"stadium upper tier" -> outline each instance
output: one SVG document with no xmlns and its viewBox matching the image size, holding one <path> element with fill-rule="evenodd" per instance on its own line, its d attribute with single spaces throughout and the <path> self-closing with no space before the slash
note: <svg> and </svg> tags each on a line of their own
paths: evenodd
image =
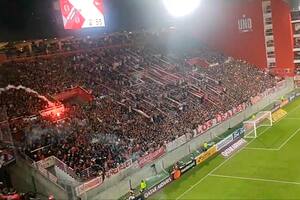
<svg viewBox="0 0 300 200">
<path fill-rule="evenodd" d="M 26 154 L 36 161 L 54 155 L 73 169 L 80 178 L 85 179 L 104 173 L 129 159 L 135 160 L 142 156 L 158 149 L 167 143 L 185 134 L 191 139 L 197 126 L 243 103 L 250 104 L 250 99 L 266 90 L 275 86 L 278 80 L 273 76 L 243 61 L 233 59 L 203 47 L 192 48 L 184 47 L 173 50 L 163 43 L 148 42 L 154 40 L 161 41 L 158 34 L 145 36 L 124 34 L 109 42 L 100 49 L 81 48 L 81 43 L 72 43 L 69 49 L 77 51 L 65 54 L 64 48 L 59 55 L 35 58 L 16 62 L 14 61 L 3 63 L 0 69 L 0 88 L 4 88 L 8 85 L 21 85 L 36 91 L 42 95 L 53 95 L 76 86 L 80 86 L 92 92 L 95 98 L 90 104 L 83 104 L 76 102 L 64 102 L 66 107 L 65 120 L 55 124 L 40 118 L 30 121 L 19 122 L 11 125 L 14 135 L 23 135 L 18 144 Z M 0 107 L 5 107 L 9 119 L 36 114 L 47 107 L 47 102 L 37 94 L 15 89 L 3 90 L 0 94 Z M 86 169 L 92 170 L 93 173 L 85 173 Z"/>
</svg>

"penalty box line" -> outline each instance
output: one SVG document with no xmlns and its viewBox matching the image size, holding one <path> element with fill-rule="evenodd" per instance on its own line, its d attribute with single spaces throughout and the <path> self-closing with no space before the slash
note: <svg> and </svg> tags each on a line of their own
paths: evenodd
<svg viewBox="0 0 300 200">
<path fill-rule="evenodd" d="M 287 117 L 284 119 L 296 120 L 300 120 L 300 118 Z"/>
<path fill-rule="evenodd" d="M 210 174 L 209 176 L 213 177 L 226 178 L 230 179 L 247 180 L 252 181 L 267 182 L 283 184 L 287 184 L 296 185 L 300 186 L 300 182 L 288 181 L 272 179 L 258 178 L 245 177 L 235 176 L 224 175 L 216 174 Z"/>
<path fill-rule="evenodd" d="M 185 191 L 179 196 L 175 199 L 177 200 L 181 199 L 183 196 L 192 190 L 204 180 L 216 171 L 230 160 L 236 155 L 243 150 L 254 141 L 255 141 L 255 138 L 252 138 L 246 145 L 237 151 L 224 161 L 218 165 L 207 174 L 194 184 Z M 295 112 L 299 107 L 300 109 L 300 105 L 290 111 L 285 117 L 276 122 L 277 123 L 286 117 L 291 113 Z M 257 136 L 259 136 L 263 134 L 272 127 L 268 127 Z"/>
<path fill-rule="evenodd" d="M 279 151 L 292 139 L 295 135 L 299 133 L 300 129 L 299 127 L 294 133 L 293 131 L 293 134 L 288 138 L 277 148 L 265 148 L 245 147 L 245 149 L 252 150 L 256 150 L 271 151 Z"/>
</svg>

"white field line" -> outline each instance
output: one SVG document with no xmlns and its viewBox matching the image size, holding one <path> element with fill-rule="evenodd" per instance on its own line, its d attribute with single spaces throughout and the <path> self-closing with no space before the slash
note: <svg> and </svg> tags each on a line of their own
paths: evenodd
<svg viewBox="0 0 300 200">
<path fill-rule="evenodd" d="M 278 149 L 276 148 L 255 148 L 247 147 L 243 149 L 252 150 L 257 150 L 270 151 L 278 151 Z"/>
<path fill-rule="evenodd" d="M 296 120 L 300 120 L 300 118 L 287 117 L 284 119 Z"/>
<path fill-rule="evenodd" d="M 292 139 L 295 135 L 299 133 L 300 129 L 299 127 L 294 133 L 293 131 L 293 134 L 286 140 L 277 148 L 255 148 L 247 147 L 244 149 L 252 150 L 256 150 L 271 151 L 279 151 Z"/>
<path fill-rule="evenodd" d="M 281 146 L 277 149 L 280 150 L 294 137 L 300 130 L 300 128 L 298 128 L 285 142 L 281 144 Z"/>
<path fill-rule="evenodd" d="M 256 138 L 253 138 L 243 147 L 237 151 L 228 158 L 223 162 L 221 163 L 217 166 L 211 171 L 206 175 L 203 177 L 189 188 L 185 191 L 179 196 L 175 199 L 177 200 L 181 199 L 183 196 L 189 192 L 198 185 L 205 179 L 221 167 L 242 150 L 252 143 L 255 139 Z M 300 105 L 290 111 L 286 116 L 287 116 L 291 113 L 295 111 L 299 108 L 300 108 Z M 273 126 L 271 126 L 267 128 L 258 135 L 259 136 L 263 134 Z M 273 125 L 279 122 L 283 119 L 285 118 L 286 117 L 282 118 L 273 124 Z"/>
<path fill-rule="evenodd" d="M 271 179 L 257 178 L 246 177 L 232 176 L 222 175 L 214 174 L 210 174 L 210 176 L 214 177 L 227 178 L 231 179 L 248 180 L 252 181 L 269 182 L 283 184 L 289 184 L 296 185 L 300 185 L 300 182 L 287 181 Z"/>
</svg>

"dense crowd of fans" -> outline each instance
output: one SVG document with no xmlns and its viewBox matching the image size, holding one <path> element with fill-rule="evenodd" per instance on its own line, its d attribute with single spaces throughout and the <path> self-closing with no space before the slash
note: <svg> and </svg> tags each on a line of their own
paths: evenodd
<svg viewBox="0 0 300 200">
<path fill-rule="evenodd" d="M 242 103 L 250 104 L 250 98 L 276 85 L 277 80 L 272 76 L 243 61 L 233 59 L 201 47 L 167 52 L 141 41 L 150 41 L 160 35 L 137 35 L 132 37 L 127 33 L 109 38 L 97 40 L 65 41 L 63 45 L 63 51 L 69 51 L 83 49 L 89 50 L 67 55 L 8 62 L 1 65 L 0 88 L 9 85 L 23 85 L 45 95 L 53 95 L 75 86 L 81 86 L 92 92 L 95 97 L 94 101 L 88 104 L 83 104 L 66 103 L 67 113 L 67 119 L 63 122 L 55 124 L 41 119 L 19 125 L 18 130 L 24 133 L 22 149 L 35 161 L 54 155 L 73 169 L 83 180 L 104 173 L 129 159 L 135 160 L 184 134 L 192 135 L 194 129 L 199 125 L 213 118 L 218 114 L 225 112 Z M 9 90 L 0 94 L 0 107 L 6 106 L 9 118 L 31 115 L 47 107 L 46 102 L 35 95 L 21 90 Z M 189 65 L 188 60 L 196 57 L 210 65 L 205 67 L 197 64 Z M 99 46 L 107 48 L 90 50 Z M 140 42 L 132 42 L 138 37 Z M 129 40 L 132 45 L 127 45 Z"/>
<path fill-rule="evenodd" d="M 137 34 L 132 33 L 128 34 L 120 33 L 114 33 L 116 34 L 105 35 L 98 37 L 92 37 L 88 36 L 84 38 L 69 37 L 60 39 L 59 38 L 28 41 L 12 42 L 7 43 L 4 48 L 1 52 L 5 54 L 9 58 L 13 59 L 15 58 L 36 56 L 43 55 L 48 55 L 60 53 L 65 52 L 76 51 L 80 49 L 83 50 L 87 50 L 93 48 L 99 48 L 114 45 L 120 45 L 129 44 L 139 39 Z"/>
</svg>

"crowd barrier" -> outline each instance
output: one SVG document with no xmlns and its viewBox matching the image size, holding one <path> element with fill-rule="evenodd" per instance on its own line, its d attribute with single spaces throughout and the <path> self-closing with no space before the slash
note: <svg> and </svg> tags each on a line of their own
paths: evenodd
<svg viewBox="0 0 300 200">
<path fill-rule="evenodd" d="M 161 156 L 165 153 L 165 148 L 164 146 L 159 149 L 144 156 L 138 159 L 138 163 L 140 168 L 141 168 L 147 164 L 153 161 Z"/>
</svg>

